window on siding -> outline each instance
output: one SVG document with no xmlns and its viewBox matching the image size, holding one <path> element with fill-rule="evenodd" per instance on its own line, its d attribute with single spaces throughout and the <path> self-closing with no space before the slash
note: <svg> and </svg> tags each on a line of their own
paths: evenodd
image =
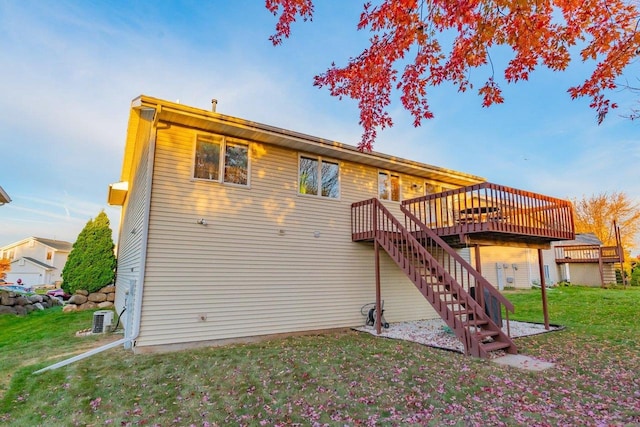
<svg viewBox="0 0 640 427">
<path fill-rule="evenodd" d="M 544 275 L 546 281 L 549 281 L 550 279 L 550 270 L 549 265 L 543 265 Z"/>
<path fill-rule="evenodd" d="M 379 199 L 383 200 L 400 201 L 400 178 L 398 175 L 394 175 L 387 172 L 379 172 L 378 181 L 378 195 Z"/>
<path fill-rule="evenodd" d="M 52 258 L 52 251 L 47 251 L 46 258 L 46 260 L 51 260 Z"/>
<path fill-rule="evenodd" d="M 224 180 L 225 182 L 243 185 L 247 185 L 248 181 L 248 146 L 244 144 L 230 143 L 226 144 L 225 161 L 224 169 L 225 167 Z"/>
<path fill-rule="evenodd" d="M 429 182 L 425 182 L 424 185 L 424 194 L 427 195 L 433 194 L 438 192 L 437 186 L 434 184 Z"/>
<path fill-rule="evenodd" d="M 299 194 L 314 195 L 334 199 L 339 197 L 339 163 L 326 160 L 318 157 L 300 156 L 299 163 Z"/>
<path fill-rule="evenodd" d="M 194 160 L 194 178 L 248 186 L 249 166 L 249 155 L 248 144 L 230 141 L 220 135 L 197 139 Z"/>
</svg>

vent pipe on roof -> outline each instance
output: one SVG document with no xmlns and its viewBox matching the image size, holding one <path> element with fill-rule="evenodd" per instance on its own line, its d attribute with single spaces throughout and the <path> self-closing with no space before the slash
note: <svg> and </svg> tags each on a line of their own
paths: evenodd
<svg viewBox="0 0 640 427">
<path fill-rule="evenodd" d="M 218 100 L 217 99 L 213 99 L 211 100 L 212 108 L 212 112 L 216 112 L 216 109 Z"/>
</svg>

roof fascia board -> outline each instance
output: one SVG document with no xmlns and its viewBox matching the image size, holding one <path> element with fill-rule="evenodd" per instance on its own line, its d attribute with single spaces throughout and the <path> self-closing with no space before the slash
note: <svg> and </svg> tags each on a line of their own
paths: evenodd
<svg viewBox="0 0 640 427">
<path fill-rule="evenodd" d="M 0 186 L 0 205 L 1 205 L 12 202 L 11 201 L 11 199 L 4 189 Z"/>
</svg>

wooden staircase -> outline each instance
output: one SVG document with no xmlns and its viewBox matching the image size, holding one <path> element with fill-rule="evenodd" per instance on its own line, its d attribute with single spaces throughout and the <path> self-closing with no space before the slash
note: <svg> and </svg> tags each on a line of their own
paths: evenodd
<svg viewBox="0 0 640 427">
<path fill-rule="evenodd" d="M 490 352 L 501 350 L 514 354 L 518 352 L 513 341 L 487 313 L 485 307 L 488 303 L 484 297 L 488 295 L 494 306 L 500 309 L 502 305 L 509 311 L 513 312 L 513 305 L 505 298 L 465 260 L 430 229 L 423 224 L 410 212 L 404 209 L 406 226 L 401 224 L 376 198 L 352 204 L 352 240 L 357 241 L 376 241 L 403 271 L 451 329 L 459 340 L 464 344 L 465 354 L 488 359 Z M 471 288 L 477 291 L 475 300 L 471 295 Z"/>
</svg>

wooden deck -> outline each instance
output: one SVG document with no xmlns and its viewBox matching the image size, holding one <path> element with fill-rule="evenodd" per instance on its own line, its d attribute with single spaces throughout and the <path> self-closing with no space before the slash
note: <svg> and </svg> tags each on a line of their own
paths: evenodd
<svg viewBox="0 0 640 427">
<path fill-rule="evenodd" d="M 601 262 L 608 263 L 617 263 L 621 262 L 621 257 L 620 248 L 615 246 L 583 245 L 564 245 L 562 246 L 555 246 L 555 253 L 556 263 L 597 263 Z"/>
<path fill-rule="evenodd" d="M 548 248 L 551 241 L 572 240 L 575 236 L 571 202 L 564 200 L 490 183 L 483 183 L 407 200 L 402 202 L 403 209 L 408 211 L 433 230 L 452 247 L 460 247 L 472 244 Z"/>
</svg>

